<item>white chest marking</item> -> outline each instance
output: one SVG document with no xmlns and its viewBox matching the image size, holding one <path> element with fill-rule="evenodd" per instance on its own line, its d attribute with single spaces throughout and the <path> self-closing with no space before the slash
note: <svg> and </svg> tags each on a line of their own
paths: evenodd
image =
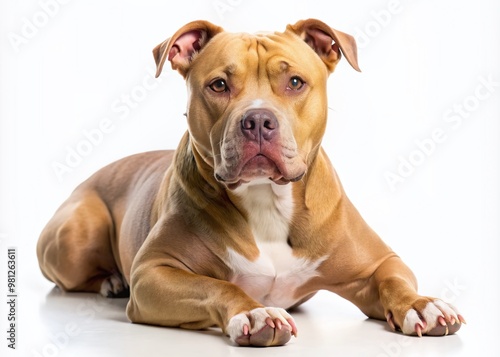
<svg viewBox="0 0 500 357">
<path fill-rule="evenodd" d="M 257 245 L 260 251 L 260 256 L 252 262 L 232 249 L 228 249 L 228 263 L 234 273 L 231 281 L 242 288 L 245 292 L 264 305 L 287 308 L 292 306 L 298 301 L 294 294 L 296 289 L 312 278 L 319 275 L 317 269 L 324 259 L 314 261 L 304 258 L 297 258 L 288 244 L 289 225 L 293 214 L 293 203 L 291 185 L 279 186 L 267 180 L 240 187 L 236 192 L 242 200 L 244 207 L 248 214 L 248 219 Z"/>
<path fill-rule="evenodd" d="M 250 226 L 257 244 L 261 243 L 270 242 L 283 243 L 287 245 L 287 241 L 289 232 L 289 226 L 293 213 L 293 201 L 291 185 L 278 185 L 266 179 L 260 179 L 236 189 L 236 193 L 241 198 L 244 207 L 247 212 Z"/>
</svg>

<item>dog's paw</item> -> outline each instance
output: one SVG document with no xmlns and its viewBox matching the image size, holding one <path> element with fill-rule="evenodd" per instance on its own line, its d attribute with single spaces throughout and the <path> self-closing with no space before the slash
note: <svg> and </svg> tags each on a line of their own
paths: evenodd
<svg viewBox="0 0 500 357">
<path fill-rule="evenodd" d="M 297 337 L 297 329 L 293 318 L 283 308 L 264 307 L 266 308 L 257 308 L 247 313 L 243 313 L 233 316 L 230 320 L 227 328 L 227 332 L 233 342 L 241 346 L 277 346 L 286 344 L 290 339 L 292 335 Z"/>
<path fill-rule="evenodd" d="M 103 280 L 101 284 L 100 293 L 103 296 L 109 298 L 113 298 L 128 297 L 129 293 L 128 283 L 123 279 L 121 275 L 113 274 Z"/>
<path fill-rule="evenodd" d="M 466 323 L 465 320 L 455 307 L 438 299 L 419 297 L 406 312 L 403 316 L 402 323 L 398 324 L 393 312 L 389 312 L 386 317 L 387 321 L 393 330 L 401 330 L 404 334 L 411 335 L 417 335 L 421 337 L 422 335 L 439 336 L 445 336 L 457 332 L 460 328 L 462 323 Z"/>
</svg>

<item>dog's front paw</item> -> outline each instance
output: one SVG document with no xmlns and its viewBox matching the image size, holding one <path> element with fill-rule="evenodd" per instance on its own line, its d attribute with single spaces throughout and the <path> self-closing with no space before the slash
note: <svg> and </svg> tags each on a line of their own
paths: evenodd
<svg viewBox="0 0 500 357">
<path fill-rule="evenodd" d="M 297 329 L 293 318 L 283 308 L 264 307 L 266 308 L 257 308 L 249 312 L 236 315 L 231 318 L 227 327 L 227 331 L 232 341 L 241 346 L 277 346 L 286 344 L 290 339 L 292 335 L 297 336 Z"/>
<path fill-rule="evenodd" d="M 422 335 L 443 336 L 457 332 L 460 328 L 462 323 L 465 323 L 463 316 L 459 314 L 457 309 L 450 304 L 445 303 L 442 300 L 424 297 L 420 297 L 409 307 L 389 312 L 386 317 L 389 324 L 393 330 L 401 330 L 404 334 L 411 335 L 417 335 L 421 337 Z"/>
</svg>

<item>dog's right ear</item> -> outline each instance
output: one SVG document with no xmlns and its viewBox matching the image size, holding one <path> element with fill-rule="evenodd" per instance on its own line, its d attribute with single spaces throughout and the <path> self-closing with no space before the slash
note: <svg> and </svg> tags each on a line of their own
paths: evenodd
<svg viewBox="0 0 500 357">
<path fill-rule="evenodd" d="M 164 64 L 167 59 L 171 62 L 172 69 L 176 69 L 185 78 L 194 55 L 204 47 L 209 40 L 224 29 L 207 21 L 200 21 L 202 20 L 188 23 L 180 29 L 171 37 L 160 44 L 153 49 L 153 53 L 157 67 L 156 78 L 160 75 Z"/>
</svg>

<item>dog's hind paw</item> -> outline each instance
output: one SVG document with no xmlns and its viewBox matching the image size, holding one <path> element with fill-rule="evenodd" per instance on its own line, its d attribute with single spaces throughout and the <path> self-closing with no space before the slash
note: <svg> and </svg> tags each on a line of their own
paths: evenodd
<svg viewBox="0 0 500 357">
<path fill-rule="evenodd" d="M 232 317 L 228 323 L 227 331 L 232 341 L 241 346 L 277 346 L 286 344 L 290 339 L 292 335 L 297 337 L 297 328 L 293 318 L 283 308 L 277 308 L 267 307 L 254 309 L 247 313 L 242 313 Z"/>
<path fill-rule="evenodd" d="M 129 297 L 129 288 L 127 283 L 123 277 L 117 274 L 113 274 L 103 280 L 101 284 L 100 293 L 103 296 L 109 298 L 114 298 Z"/>
</svg>

